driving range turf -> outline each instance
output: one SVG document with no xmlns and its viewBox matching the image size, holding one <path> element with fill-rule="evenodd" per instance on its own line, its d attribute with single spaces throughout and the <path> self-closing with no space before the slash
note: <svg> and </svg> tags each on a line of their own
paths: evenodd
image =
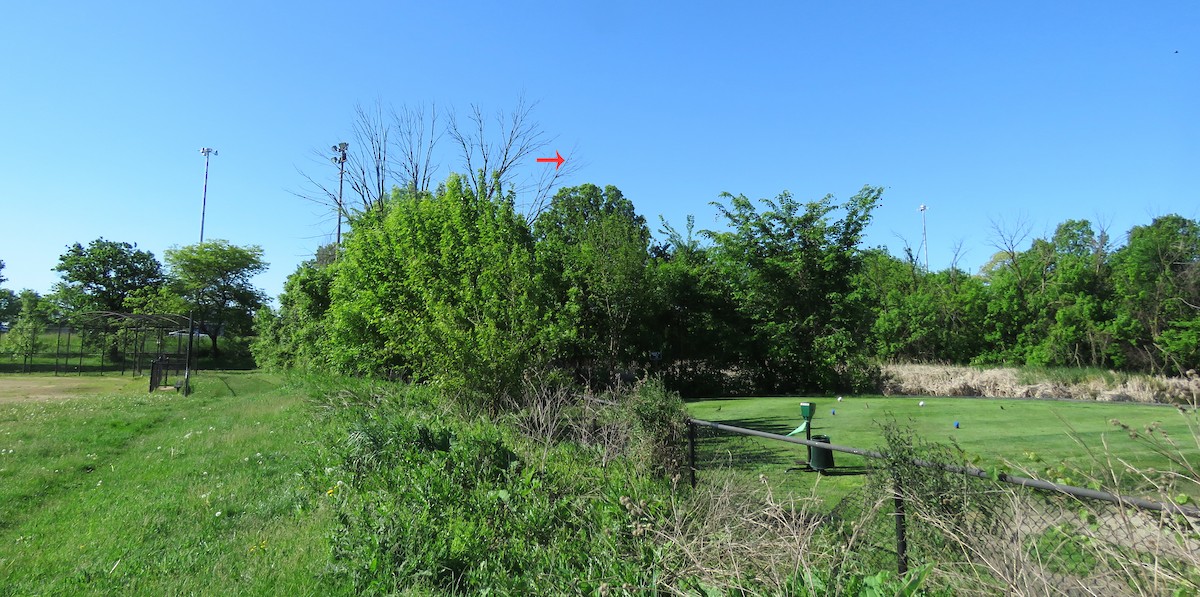
<svg viewBox="0 0 1200 597">
<path fill-rule="evenodd" d="M 1124 403 L 1053 400 L 923 397 L 845 396 L 840 403 L 836 397 L 788 397 L 703 400 L 687 404 L 693 418 L 785 435 L 801 424 L 800 402 L 815 403 L 812 435 L 828 435 L 832 444 L 884 451 L 881 424 L 891 419 L 911 438 L 928 442 L 957 443 L 974 465 L 985 470 L 992 467 L 1046 480 L 1081 484 L 1111 468 L 1121 472 L 1122 489 L 1147 490 L 1135 471 L 1171 470 L 1171 463 L 1146 440 L 1146 427 L 1157 424 L 1178 447 L 1171 448 L 1193 462 L 1200 457 L 1200 422 L 1194 408 L 1185 413 L 1173 406 Z M 798 470 L 806 457 L 806 448 L 777 441 L 721 435 L 701 439 L 698 460 L 701 477 L 720 467 L 753 476 L 764 475 L 779 487 L 806 495 L 818 484 L 815 494 L 827 503 L 839 498 L 862 481 L 856 476 L 867 463 L 864 457 L 835 452 L 835 468 L 826 476 Z M 1138 439 L 1113 423 L 1114 419 L 1139 432 Z"/>
</svg>

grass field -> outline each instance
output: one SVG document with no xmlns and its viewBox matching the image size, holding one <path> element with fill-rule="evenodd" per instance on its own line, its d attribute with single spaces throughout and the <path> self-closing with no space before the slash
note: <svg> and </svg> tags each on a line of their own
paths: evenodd
<svg viewBox="0 0 1200 597">
<path fill-rule="evenodd" d="M 941 443 L 955 442 L 982 468 L 997 467 L 1053 481 L 1081 484 L 1111 468 L 1121 471 L 1121 488 L 1145 491 L 1148 487 L 1134 470 L 1154 475 L 1153 470 L 1171 470 L 1173 465 L 1144 438 L 1146 427 L 1156 426 L 1178 443 L 1178 452 L 1192 461 L 1200 457 L 1197 433 L 1200 429 L 1196 411 L 1185 413 L 1174 407 L 1120 403 L 1002 399 L 935 398 L 863 396 L 843 398 L 762 398 L 711 400 L 689 403 L 689 411 L 694 418 L 787 435 L 801 423 L 799 404 L 807 400 L 817 405 L 812 434 L 829 435 L 831 443 L 867 449 L 880 449 L 883 441 L 880 424 L 891 417 L 914 438 Z M 713 461 L 699 466 L 716 465 L 723 453 L 734 469 L 779 480 L 787 489 L 809 491 L 817 475 L 795 472 L 798 462 L 805 459 L 805 448 L 767 440 L 735 440 L 744 444 L 753 442 L 753 449 L 726 450 L 720 443 L 736 441 L 726 436 L 708 439 Z M 856 484 L 853 475 L 834 475 L 819 480 L 827 496 L 839 497 Z M 853 472 L 866 464 L 862 457 L 837 453 L 834 461 L 843 472 Z M 1110 421 L 1117 420 L 1140 432 L 1137 440 Z"/>
<path fill-rule="evenodd" d="M 197 377 L 197 391 L 187 398 L 174 393 L 147 394 L 141 384 L 115 378 L 40 378 L 24 375 L 0 375 L 0 594 L 330 594 L 338 591 L 322 582 L 321 572 L 328 563 L 331 516 L 324 506 L 325 490 L 311 473 L 308 443 L 319 433 L 303 398 L 280 388 L 281 380 L 260 374 L 207 372 Z M 39 382 L 48 389 L 28 390 Z"/>
</svg>

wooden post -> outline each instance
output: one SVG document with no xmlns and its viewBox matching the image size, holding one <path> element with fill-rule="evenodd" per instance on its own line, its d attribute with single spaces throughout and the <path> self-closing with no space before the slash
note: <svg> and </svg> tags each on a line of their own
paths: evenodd
<svg viewBox="0 0 1200 597">
<path fill-rule="evenodd" d="M 688 464 L 691 488 L 695 488 L 697 483 L 696 476 L 696 459 L 695 455 L 696 449 L 696 427 L 694 423 L 689 420 L 688 423 Z"/>
<path fill-rule="evenodd" d="M 897 567 L 899 575 L 903 575 L 908 571 L 907 551 L 905 509 L 900 478 L 898 474 L 893 474 L 894 486 L 894 497 L 895 519 L 897 543 Z"/>
</svg>

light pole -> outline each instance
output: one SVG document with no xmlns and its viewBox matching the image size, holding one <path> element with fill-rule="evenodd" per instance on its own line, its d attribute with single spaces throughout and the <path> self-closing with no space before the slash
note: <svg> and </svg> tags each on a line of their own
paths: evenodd
<svg viewBox="0 0 1200 597">
<path fill-rule="evenodd" d="M 348 143 L 342 142 L 337 145 L 333 146 L 332 150 L 335 154 L 330 160 L 339 166 L 339 189 L 337 201 L 337 234 L 335 248 L 335 257 L 340 254 L 342 220 L 344 215 L 343 198 L 344 165 L 347 160 Z"/>
<path fill-rule="evenodd" d="M 922 217 L 922 243 L 925 254 L 925 264 L 926 272 L 929 272 L 929 263 L 928 250 L 927 237 L 926 214 L 926 205 L 922 203 L 919 207 Z"/>
<path fill-rule="evenodd" d="M 200 225 L 200 232 L 199 241 L 202 245 L 204 237 L 204 229 L 206 205 L 207 183 L 208 177 L 210 156 L 218 155 L 217 150 L 206 147 L 201 147 L 200 152 L 205 158 L 205 167 L 203 188 L 202 195 L 202 209 Z"/>
<path fill-rule="evenodd" d="M 188 341 L 185 359 L 185 371 L 183 387 L 184 395 L 190 395 L 190 374 L 194 341 L 194 309 L 189 309 L 188 322 Z M 202 246 L 204 236 L 204 229 L 206 210 L 207 183 L 208 177 L 210 156 L 218 155 L 217 150 L 207 147 L 202 147 L 199 152 L 205 157 L 205 166 L 202 196 L 202 206 L 199 241 Z"/>
</svg>

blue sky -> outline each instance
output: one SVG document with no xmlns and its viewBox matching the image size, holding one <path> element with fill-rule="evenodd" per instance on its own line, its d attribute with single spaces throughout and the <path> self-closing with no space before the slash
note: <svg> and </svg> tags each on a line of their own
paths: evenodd
<svg viewBox="0 0 1200 597">
<path fill-rule="evenodd" d="M 866 242 L 898 251 L 921 243 L 920 204 L 927 204 L 930 267 L 945 268 L 961 243 L 960 266 L 975 272 L 994 252 L 993 222 L 1025 222 L 1035 236 L 1070 218 L 1100 221 L 1116 236 L 1165 213 L 1200 218 L 1200 42 L 1200 2 L 970 2 L 604 3 L 256 2 L 203 2 L 31 2 L 6 5 L 0 25 L 0 248 L 8 288 L 49 291 L 59 277 L 51 270 L 68 244 L 100 238 L 130 242 L 154 252 L 197 241 L 204 162 L 199 147 L 216 147 L 209 179 L 206 237 L 262 246 L 272 267 L 256 281 L 274 296 L 288 275 L 334 233 L 329 215 L 291 194 L 304 187 L 298 168 L 318 178 L 333 172 L 313 152 L 349 138 L 356 104 L 436 104 L 444 109 L 510 110 L 522 96 L 539 103 L 533 114 L 567 159 L 586 164 L 567 184 L 615 184 L 656 228 L 659 214 L 680 227 L 691 213 L 701 229 L 719 226 L 710 203 L 723 191 L 759 198 L 789 190 L 799 198 L 850 197 L 866 183 L 887 188 Z M 458 165 L 444 157 L 439 179 Z"/>
</svg>

